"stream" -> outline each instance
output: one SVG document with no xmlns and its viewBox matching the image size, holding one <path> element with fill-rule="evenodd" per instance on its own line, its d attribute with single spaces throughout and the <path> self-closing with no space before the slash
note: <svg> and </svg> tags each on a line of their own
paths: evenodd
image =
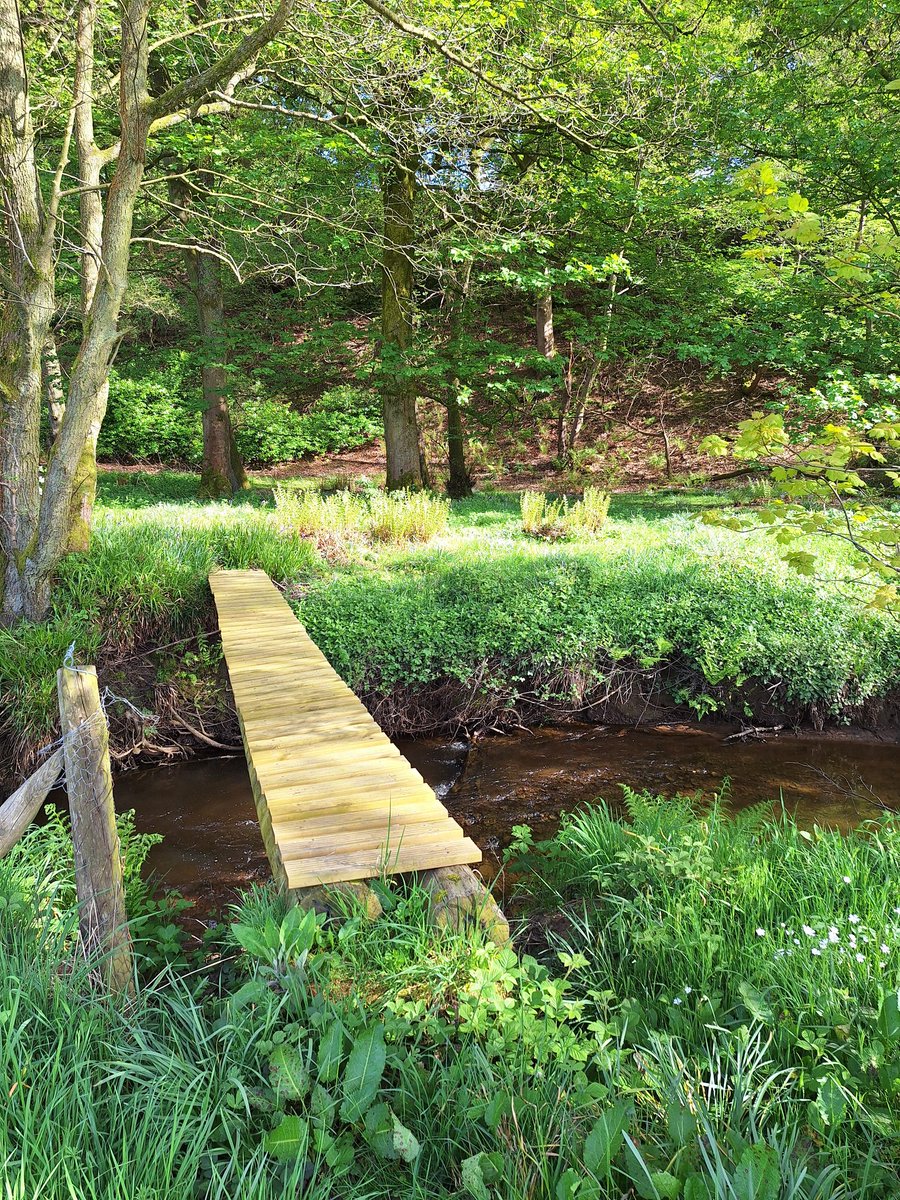
<svg viewBox="0 0 900 1200">
<path fill-rule="evenodd" d="M 514 825 L 529 824 L 538 839 L 553 835 L 562 813 L 601 796 L 614 805 L 621 796 L 621 785 L 662 794 L 699 792 L 710 799 L 728 778 L 730 802 L 737 808 L 761 801 L 784 802 L 802 826 L 825 825 L 846 829 L 887 809 L 900 810 L 900 745 L 859 736 L 782 735 L 761 741 L 728 741 L 729 728 L 680 726 L 641 728 L 577 726 L 531 730 L 480 739 L 475 744 L 438 738 L 396 741 L 398 745 L 485 854 L 482 871 L 492 877 Z M 127 773 L 115 780 L 117 808 L 135 810 L 139 830 L 164 834 L 164 841 L 151 852 L 148 868 L 157 878 L 195 902 L 200 913 L 220 910 L 251 882 L 265 880 L 269 875 L 243 756 L 191 762 Z"/>
</svg>

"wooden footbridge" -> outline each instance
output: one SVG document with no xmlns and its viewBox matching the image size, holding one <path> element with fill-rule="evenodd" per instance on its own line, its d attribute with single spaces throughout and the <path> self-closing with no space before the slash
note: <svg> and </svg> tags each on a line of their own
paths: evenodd
<svg viewBox="0 0 900 1200">
<path fill-rule="evenodd" d="M 255 570 L 219 571 L 209 577 L 218 612 L 223 646 L 237 708 L 263 838 L 276 880 L 290 890 L 370 878 L 387 873 L 454 867 L 481 861 L 482 855 L 415 770 L 381 730 L 358 699 L 335 672 L 266 574 Z"/>
</svg>

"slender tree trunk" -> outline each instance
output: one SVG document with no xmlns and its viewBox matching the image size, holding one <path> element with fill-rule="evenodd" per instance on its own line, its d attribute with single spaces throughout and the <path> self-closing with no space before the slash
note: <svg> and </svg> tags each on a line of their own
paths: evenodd
<svg viewBox="0 0 900 1200">
<path fill-rule="evenodd" d="M 74 134 L 78 160 L 81 191 L 79 197 L 81 245 L 81 314 L 83 335 L 88 332 L 90 312 L 100 275 L 104 217 L 100 186 L 104 159 L 96 143 L 93 123 L 94 55 L 98 0 L 82 0 L 78 13 L 75 87 Z M 109 383 L 107 371 L 100 382 L 92 404 L 93 416 L 75 468 L 67 552 L 85 552 L 89 546 L 97 484 L 96 448 L 102 421 L 108 404 Z"/>
<path fill-rule="evenodd" d="M 556 353 L 553 310 L 552 290 L 549 286 L 538 295 L 535 306 L 536 338 L 536 343 L 539 353 L 546 358 L 551 359 L 555 357 Z"/>
<path fill-rule="evenodd" d="M 45 345 L 41 362 L 42 378 L 43 406 L 49 417 L 49 445 L 52 445 L 58 435 L 60 429 L 65 407 L 63 380 L 55 339 L 51 332 Z"/>
<path fill-rule="evenodd" d="M 400 165 L 393 162 L 385 166 L 382 178 L 384 223 L 382 274 L 381 352 L 384 363 L 382 377 L 382 399 L 387 465 L 387 488 L 416 488 L 424 487 L 422 456 L 416 406 L 416 388 L 409 376 L 405 358 L 412 344 L 414 271 L 412 258 L 416 179 L 415 164 Z"/>
<path fill-rule="evenodd" d="M 33 598 L 38 589 L 32 555 L 37 543 L 41 497 L 39 479 L 42 388 L 42 356 L 50 335 L 50 324 L 55 307 L 53 251 L 54 213 L 45 209 L 36 165 L 22 34 L 16 0 L 0 0 L 0 170 L 4 227 L 2 268 L 5 297 L 0 316 L 0 563 L 3 573 L 1 621 L 8 623 L 35 610 Z"/>
<path fill-rule="evenodd" d="M 446 491 L 451 498 L 458 499 L 472 495 L 473 487 L 466 460 L 466 442 L 462 410 L 459 399 L 459 379 L 454 376 L 446 390 L 448 461 L 449 472 Z M 449 309 L 447 355 L 453 357 L 463 318 L 467 309 L 470 292 L 472 262 L 468 261 L 463 263 L 455 277 L 451 276 L 450 285 L 445 294 Z"/>
<path fill-rule="evenodd" d="M 220 263 L 216 257 L 199 249 L 187 251 L 189 278 L 197 307 L 202 356 L 203 426 L 203 461 L 199 495 L 210 498 L 228 498 L 247 486 L 247 477 L 233 436 L 228 399 L 228 379 L 225 361 L 226 329 Z"/>
<path fill-rule="evenodd" d="M 97 152 L 84 110 L 90 117 L 95 0 L 78 0 L 75 100 L 65 127 L 54 177 L 43 186 L 37 168 L 18 0 L 0 0 L 0 171 L 3 229 L 0 239 L 0 281 L 7 298 L 0 313 L 0 570 L 3 576 L 0 621 L 8 625 L 19 618 L 43 619 L 48 611 L 54 571 L 69 547 L 84 541 L 89 525 L 96 478 L 95 441 L 105 412 L 109 369 L 118 341 L 118 320 L 127 280 L 134 208 L 143 177 L 147 142 L 153 122 L 190 108 L 197 100 L 240 78 L 243 69 L 285 24 L 296 0 L 281 0 L 275 12 L 214 63 L 152 102 L 147 87 L 149 0 L 120 0 L 119 139 L 105 151 Z M 98 181 L 81 190 L 82 197 L 99 196 L 99 172 L 106 163 L 116 163 L 107 191 L 98 240 L 84 239 L 85 257 L 95 260 L 96 278 L 84 315 L 81 345 L 70 376 L 67 405 L 40 484 L 41 359 L 55 305 L 55 248 L 58 216 L 74 125 L 80 149 L 87 149 L 91 165 L 81 162 L 82 178 Z"/>
</svg>

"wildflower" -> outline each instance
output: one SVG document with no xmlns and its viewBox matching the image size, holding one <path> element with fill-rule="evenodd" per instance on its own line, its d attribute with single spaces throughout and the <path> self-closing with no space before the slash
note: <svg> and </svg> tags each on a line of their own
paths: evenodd
<svg viewBox="0 0 900 1200">
<path fill-rule="evenodd" d="M 819 943 L 819 949 L 825 949 L 829 944 L 829 938 L 822 938 Z"/>
<path fill-rule="evenodd" d="M 811 926 L 807 925 L 802 925 L 802 931 L 806 937 L 811 937 L 815 936 L 815 930 Z"/>
<path fill-rule="evenodd" d="M 689 995 L 692 991 L 692 987 L 690 985 L 686 985 L 684 989 L 685 994 Z"/>
<path fill-rule="evenodd" d="M 890 951 L 889 947 L 885 944 L 881 944 L 880 948 L 882 955 L 889 955 Z"/>
<path fill-rule="evenodd" d="M 757 928 L 756 933 L 757 937 L 762 937 L 766 936 L 766 930 L 762 928 Z"/>
<path fill-rule="evenodd" d="M 813 947 L 810 953 L 814 956 L 821 956 L 821 950 L 817 947 Z"/>
<path fill-rule="evenodd" d="M 679 997 L 675 997 L 673 1001 L 672 1000 L 673 1005 L 681 1005 L 683 1000 Z"/>
<path fill-rule="evenodd" d="M 845 875 L 841 878 L 843 878 L 843 882 L 849 885 L 852 881 L 850 876 Z"/>
<path fill-rule="evenodd" d="M 855 956 L 857 962 L 865 962 L 865 957 L 863 953 L 858 952 Z"/>
<path fill-rule="evenodd" d="M 848 918 L 849 923 L 855 925 L 860 923 L 861 918 L 856 914 L 851 914 Z"/>
</svg>

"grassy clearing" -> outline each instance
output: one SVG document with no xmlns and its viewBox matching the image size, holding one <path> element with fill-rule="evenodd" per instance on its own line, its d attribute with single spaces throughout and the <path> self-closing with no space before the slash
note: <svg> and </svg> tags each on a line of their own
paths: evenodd
<svg viewBox="0 0 900 1200">
<path fill-rule="evenodd" d="M 884 1200 L 894 1195 L 900 1136 L 895 1100 L 900 1067 L 900 927 L 896 907 L 900 830 L 889 821 L 846 838 L 816 832 L 808 841 L 789 823 L 695 815 L 690 805 L 632 797 L 633 825 L 622 826 L 601 807 L 573 818 L 552 844 L 534 849 L 520 830 L 535 893 L 560 905 L 569 917 L 569 935 L 540 962 L 483 944 L 477 933 L 436 932 L 428 922 L 428 898 L 418 888 L 380 885 L 387 916 L 373 924 L 351 912 L 344 923 L 324 925 L 265 891 L 252 891 L 190 969 L 158 967 L 158 946 L 144 938 L 140 986 L 134 1003 L 99 1002 L 90 966 L 77 956 L 70 869 L 61 869 L 61 829 L 35 830 L 0 866 L 0 964 L 5 986 L 0 1016 L 0 1082 L 6 1102 L 0 1128 L 0 1183 L 6 1196 L 104 1200 L 163 1195 L 175 1200 L 280 1196 L 502 1200 L 605 1200 L 630 1195 L 652 1200 Z"/>
<path fill-rule="evenodd" d="M 524 534 L 518 494 L 482 494 L 452 505 L 426 497 L 410 502 L 363 493 L 322 496 L 305 480 L 279 484 L 280 509 L 271 482 L 262 479 L 235 505 L 201 503 L 194 496 L 195 477 L 183 473 L 102 473 L 95 537 L 89 554 L 65 561 L 50 624 L 0 631 L 0 723 L 13 761 L 21 761 L 55 730 L 54 672 L 71 644 L 82 659 L 97 661 L 117 692 L 154 704 L 134 692 L 134 677 L 154 647 L 173 645 L 151 669 L 174 679 L 186 712 L 209 702 L 216 686 L 217 650 L 196 650 L 215 625 L 205 577 L 214 566 L 261 567 L 284 587 L 330 660 L 350 684 L 385 704 L 381 714 L 399 730 L 413 700 L 422 727 L 452 721 L 544 720 L 588 706 L 639 717 L 649 698 L 705 716 L 784 712 L 795 718 L 850 719 L 891 692 L 900 674 L 900 630 L 892 619 L 870 610 L 838 583 L 809 581 L 789 572 L 773 540 L 700 525 L 698 515 L 722 496 L 679 493 L 613 497 L 607 523 L 553 545 Z M 205 685 L 198 700 L 183 681 L 199 673 Z M 825 557 L 841 575 L 839 553 L 831 549 Z"/>
</svg>

